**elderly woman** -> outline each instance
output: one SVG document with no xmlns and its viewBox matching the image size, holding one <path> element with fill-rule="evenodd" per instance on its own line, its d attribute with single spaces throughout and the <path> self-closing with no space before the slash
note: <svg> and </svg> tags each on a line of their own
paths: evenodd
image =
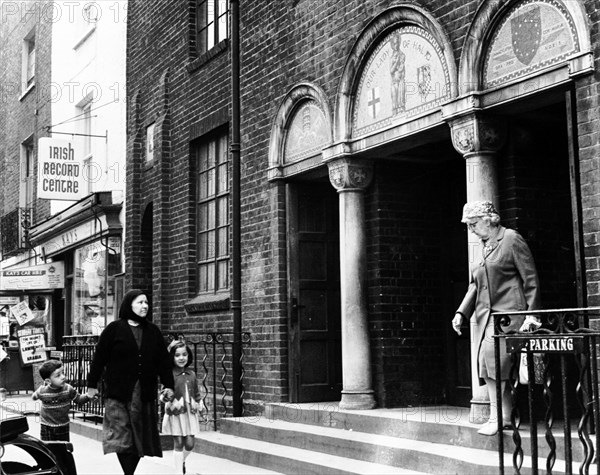
<svg viewBox="0 0 600 475">
<path fill-rule="evenodd" d="M 141 457 L 146 456 L 162 456 L 157 419 L 157 377 L 165 387 L 165 399 L 172 399 L 174 383 L 171 360 L 161 330 L 149 320 L 150 307 L 146 294 L 140 290 L 131 290 L 124 295 L 119 312 L 119 319 L 110 323 L 101 334 L 92 361 L 88 377 L 88 396 L 95 397 L 98 391 L 96 388 L 104 372 L 105 392 L 105 411 L 103 421 L 103 450 L 105 454 L 115 452 L 125 475 L 133 475 Z"/>
<path fill-rule="evenodd" d="M 476 342 L 478 350 L 477 354 L 478 374 L 481 384 L 486 383 L 490 401 L 490 419 L 478 432 L 484 435 L 495 435 L 498 430 L 496 395 L 496 371 L 494 353 L 494 323 L 491 314 L 497 312 L 535 310 L 540 308 L 540 294 L 538 277 L 531 252 L 526 242 L 519 233 L 500 225 L 500 216 L 490 201 L 474 201 L 464 205 L 462 221 L 482 242 L 481 258 L 475 258 L 470 273 L 470 282 L 467 292 L 452 321 L 453 328 L 460 335 L 460 328 L 465 318 L 471 317 L 481 330 L 481 338 Z M 510 425 L 511 401 L 506 382 L 509 376 L 510 366 L 510 358 L 502 344 L 500 350 L 500 365 L 503 424 Z M 506 330 L 528 331 L 539 326 L 538 320 L 533 317 L 515 316 Z"/>
</svg>

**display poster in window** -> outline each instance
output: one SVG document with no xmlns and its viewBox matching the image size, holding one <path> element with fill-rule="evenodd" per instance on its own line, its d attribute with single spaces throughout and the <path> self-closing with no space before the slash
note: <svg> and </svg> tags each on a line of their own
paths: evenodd
<svg viewBox="0 0 600 475">
<path fill-rule="evenodd" d="M 27 365 L 46 361 L 47 357 L 44 330 L 41 328 L 29 328 L 18 331 L 19 345 L 19 351 L 22 364 Z"/>
<path fill-rule="evenodd" d="M 19 303 L 20 299 L 18 296 L 0 296 L 0 339 L 8 339 L 11 335 L 11 323 L 17 324 L 15 319 L 12 315 L 10 311 L 10 307 Z"/>
<path fill-rule="evenodd" d="M 75 257 L 74 287 L 75 293 L 73 301 L 73 335 L 95 335 L 100 333 L 105 325 L 106 288 L 107 284 L 106 273 L 106 254 L 105 247 L 99 242 L 95 242 L 76 250 Z"/>
<path fill-rule="evenodd" d="M 35 318 L 35 316 L 29 307 L 28 302 L 22 301 L 17 304 L 10 307 L 10 311 L 13 316 L 16 320 L 19 326 L 23 326 Z"/>
</svg>

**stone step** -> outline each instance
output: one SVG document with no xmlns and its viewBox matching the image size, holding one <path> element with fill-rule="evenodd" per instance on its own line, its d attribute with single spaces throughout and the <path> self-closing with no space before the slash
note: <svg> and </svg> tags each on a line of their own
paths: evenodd
<svg viewBox="0 0 600 475">
<path fill-rule="evenodd" d="M 221 433 L 280 446 L 280 451 L 285 452 L 289 446 L 310 453 L 317 452 L 341 457 L 345 460 L 353 459 L 352 465 L 358 461 L 381 464 L 414 473 L 420 472 L 428 473 L 484 474 L 497 472 L 499 464 L 497 451 L 479 449 L 458 445 L 435 443 L 424 441 L 355 431 L 274 420 L 250 418 L 228 418 L 221 421 Z M 512 472 L 512 454 L 506 454 L 504 462 L 508 472 Z M 559 459 L 554 466 L 554 473 L 564 473 L 564 464 Z M 531 459 L 525 456 L 522 473 L 528 473 L 531 466 Z M 541 458 L 538 462 L 540 467 L 545 467 L 545 460 Z"/>
<path fill-rule="evenodd" d="M 455 406 L 431 406 L 361 411 L 340 410 L 337 403 L 313 403 L 307 404 L 271 403 L 265 406 L 264 413 L 261 417 L 267 420 L 279 420 L 323 427 L 329 427 L 395 437 L 488 450 L 497 452 L 497 436 L 483 436 L 477 433 L 481 425 L 470 423 L 469 418 L 469 409 Z M 565 437 L 562 421 L 555 421 L 553 430 L 556 446 L 555 451 L 557 458 L 564 458 Z M 528 424 L 522 424 L 519 431 L 523 451 L 525 455 L 531 455 L 531 445 L 530 428 Z M 575 430 L 572 430 L 571 437 L 573 460 L 580 461 L 584 460 L 584 449 Z M 538 427 L 538 456 L 545 458 L 550 451 L 545 438 L 545 428 L 541 423 Z M 515 447 L 512 429 L 504 429 L 504 442 L 505 452 L 512 453 Z M 576 423 L 572 422 L 573 429 Z"/>
<path fill-rule="evenodd" d="M 197 438 L 196 445 L 202 453 L 211 456 L 230 460 L 248 465 L 291 475 L 351 475 L 360 474 L 387 475 L 395 474 L 400 475 L 411 474 L 418 475 L 426 472 L 411 470 L 379 463 L 362 461 L 325 453 L 319 452 L 252 439 L 219 432 L 203 432 Z"/>
</svg>

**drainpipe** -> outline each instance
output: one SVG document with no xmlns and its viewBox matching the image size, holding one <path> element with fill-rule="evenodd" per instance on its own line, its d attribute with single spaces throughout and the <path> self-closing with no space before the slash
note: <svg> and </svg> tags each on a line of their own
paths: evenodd
<svg viewBox="0 0 600 475">
<path fill-rule="evenodd" d="M 230 147 L 232 166 L 232 255 L 232 273 L 231 306 L 233 314 L 232 380 L 233 414 L 236 417 L 242 416 L 242 370 L 241 366 L 242 344 L 241 281 L 241 258 L 240 177 L 240 58 L 239 31 L 239 0 L 231 0 L 231 91 L 232 137 Z"/>
</svg>

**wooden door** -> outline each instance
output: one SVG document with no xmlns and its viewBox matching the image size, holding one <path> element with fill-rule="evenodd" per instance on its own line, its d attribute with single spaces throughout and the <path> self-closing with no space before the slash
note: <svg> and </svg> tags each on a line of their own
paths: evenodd
<svg viewBox="0 0 600 475">
<path fill-rule="evenodd" d="M 291 402 L 306 402 L 339 400 L 341 393 L 341 324 L 339 262 L 339 217 L 337 193 L 329 183 L 319 184 L 292 184 L 287 187 L 288 195 L 289 300 L 290 396 Z"/>
</svg>

